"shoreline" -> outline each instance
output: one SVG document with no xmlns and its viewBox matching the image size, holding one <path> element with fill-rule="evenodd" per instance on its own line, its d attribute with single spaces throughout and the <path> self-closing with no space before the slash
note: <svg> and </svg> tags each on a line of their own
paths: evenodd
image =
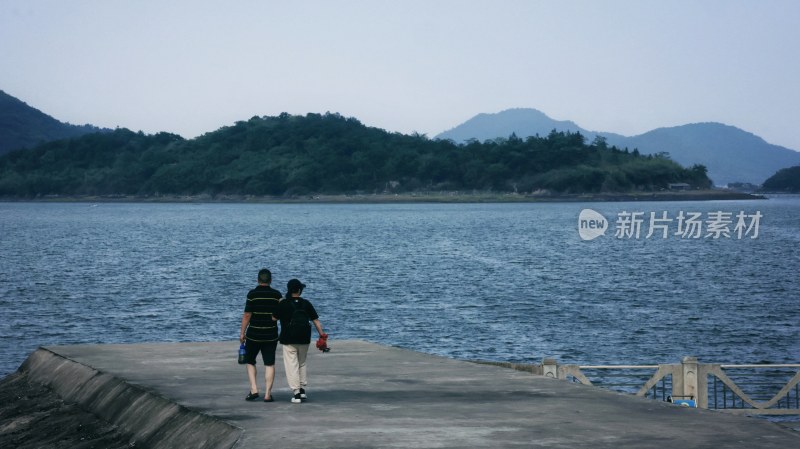
<svg viewBox="0 0 800 449">
<path fill-rule="evenodd" d="M 148 196 L 125 195 L 50 195 L 34 198 L 0 197 L 0 202 L 56 202 L 127 203 L 241 203 L 264 204 L 369 204 L 404 203 L 556 203 L 654 201 L 703 201 L 726 200 L 764 200 L 769 198 L 763 195 L 721 190 L 695 190 L 687 191 L 633 192 L 624 193 L 528 194 L 477 192 L 421 192 L 397 194 L 346 194 L 324 195 L 268 196 L 240 195 L 170 195 Z"/>
</svg>

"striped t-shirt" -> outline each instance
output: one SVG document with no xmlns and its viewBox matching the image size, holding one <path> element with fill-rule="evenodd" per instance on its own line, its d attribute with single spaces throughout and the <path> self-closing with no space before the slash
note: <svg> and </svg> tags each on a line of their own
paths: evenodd
<svg viewBox="0 0 800 449">
<path fill-rule="evenodd" d="M 268 286 L 260 285 L 249 291 L 245 308 L 245 312 L 252 313 L 250 321 L 246 333 L 246 339 L 258 342 L 276 341 L 279 337 L 277 323 L 272 319 L 273 315 L 277 308 L 282 296 L 280 292 Z"/>
</svg>

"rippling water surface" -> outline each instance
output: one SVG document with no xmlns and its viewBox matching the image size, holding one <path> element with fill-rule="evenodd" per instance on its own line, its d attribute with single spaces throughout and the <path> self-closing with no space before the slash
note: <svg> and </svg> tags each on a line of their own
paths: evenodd
<svg viewBox="0 0 800 449">
<path fill-rule="evenodd" d="M 336 339 L 356 338 L 459 358 L 533 362 L 547 356 L 569 363 L 592 364 L 675 363 L 684 355 L 697 355 L 701 361 L 728 363 L 800 363 L 800 199 L 789 197 L 765 201 L 530 204 L 387 204 L 381 205 L 0 203 L 0 377 L 13 371 L 39 345 L 85 343 L 236 340 L 247 290 L 253 287 L 258 269 L 265 266 L 274 271 L 275 285 L 283 292 L 287 280 L 296 276 L 308 285 L 304 295 L 313 301 L 335 345 Z M 666 212 L 673 218 L 680 211 L 762 212 L 758 238 L 686 239 L 676 238 L 614 239 L 614 222 L 621 211 Z M 608 234 L 590 242 L 579 239 L 577 217 L 583 208 L 596 209 L 612 222 Z"/>
</svg>

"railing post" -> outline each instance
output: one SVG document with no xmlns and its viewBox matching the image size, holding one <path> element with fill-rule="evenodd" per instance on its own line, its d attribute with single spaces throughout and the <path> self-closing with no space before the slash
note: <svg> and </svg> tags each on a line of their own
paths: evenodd
<svg viewBox="0 0 800 449">
<path fill-rule="evenodd" d="M 709 364 L 702 364 L 698 363 L 697 390 L 697 404 L 699 408 L 708 408 L 708 375 L 713 365 Z"/>
<path fill-rule="evenodd" d="M 682 391 L 680 395 L 687 398 L 692 397 L 697 401 L 699 400 L 698 396 L 699 392 L 698 383 L 698 361 L 696 357 L 690 356 L 683 357 L 681 364 L 682 366 Z"/>
<path fill-rule="evenodd" d="M 673 398 L 684 395 L 684 383 L 683 379 L 684 375 L 683 370 L 683 364 L 671 364 L 672 372 L 672 390 L 671 394 Z"/>
<path fill-rule="evenodd" d="M 558 371 L 557 360 L 553 359 L 546 358 L 542 360 L 542 374 L 546 377 L 550 377 L 556 379 L 558 378 Z"/>
</svg>

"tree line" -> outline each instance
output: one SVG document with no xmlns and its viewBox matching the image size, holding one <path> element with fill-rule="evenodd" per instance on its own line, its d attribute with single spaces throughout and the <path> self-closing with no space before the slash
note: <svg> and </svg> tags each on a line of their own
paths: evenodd
<svg viewBox="0 0 800 449">
<path fill-rule="evenodd" d="M 284 196 L 315 194 L 406 192 L 439 190 L 519 192 L 524 193 L 545 190 L 560 193 L 647 191 L 666 188 L 669 183 L 686 182 L 697 188 L 711 187 L 703 165 L 684 168 L 664 155 L 645 155 L 611 146 L 599 137 L 588 143 L 581 133 L 558 132 L 521 139 L 515 135 L 481 142 L 474 140 L 459 144 L 449 140 L 432 140 L 423 135 L 394 133 L 361 124 L 357 119 L 329 113 L 300 116 L 285 114 L 272 117 L 254 117 L 189 140 L 171 133 L 146 134 L 123 129 L 52 142 L 0 156 L 0 196 L 29 198 L 44 195 L 164 195 L 231 194 Z"/>
</svg>

